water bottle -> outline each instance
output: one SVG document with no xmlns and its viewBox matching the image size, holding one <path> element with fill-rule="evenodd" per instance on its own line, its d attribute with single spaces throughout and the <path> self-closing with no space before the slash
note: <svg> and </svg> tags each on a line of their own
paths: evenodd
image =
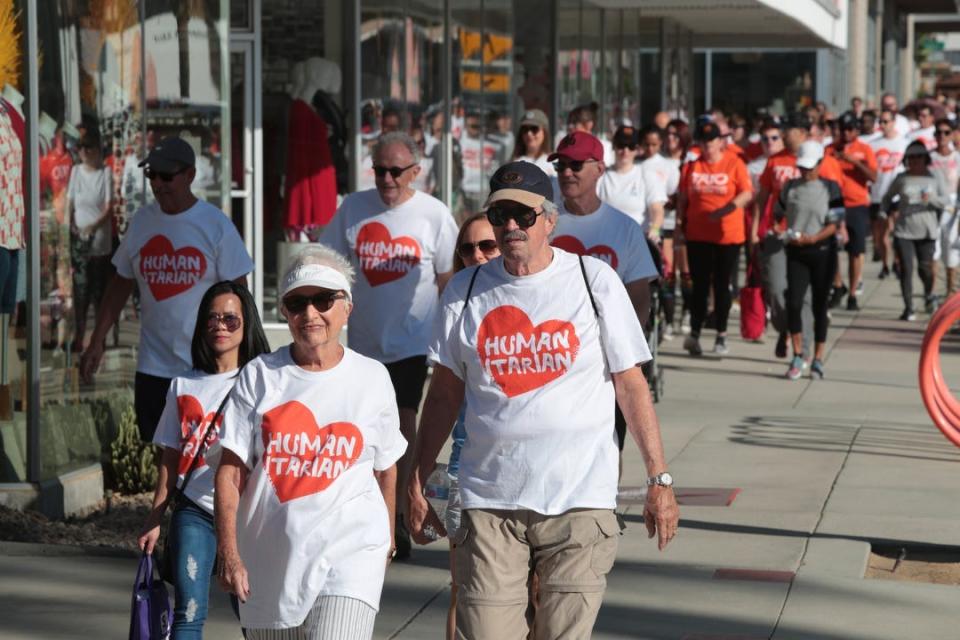
<svg viewBox="0 0 960 640">
<path fill-rule="evenodd" d="M 424 496 L 437 515 L 440 521 L 444 521 L 450 490 L 450 478 L 445 464 L 437 464 L 436 467 L 428 478 L 424 490 Z M 428 525 L 424 527 L 424 534 L 433 540 L 440 539 L 440 532 Z"/>
<path fill-rule="evenodd" d="M 454 476 L 448 476 L 450 482 L 449 491 L 448 507 L 446 511 L 444 522 L 448 537 L 452 537 L 457 529 L 460 527 L 461 515 L 461 506 L 459 484 L 458 479 Z"/>
</svg>

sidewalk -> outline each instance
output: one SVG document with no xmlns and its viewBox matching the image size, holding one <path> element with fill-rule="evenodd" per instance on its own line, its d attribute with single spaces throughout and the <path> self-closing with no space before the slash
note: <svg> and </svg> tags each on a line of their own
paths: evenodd
<svg viewBox="0 0 960 640">
<path fill-rule="evenodd" d="M 785 381 L 786 361 L 774 361 L 772 336 L 762 345 L 730 339 L 730 356 L 691 358 L 682 353 L 680 337 L 663 345 L 667 396 L 657 405 L 671 467 L 683 502 L 680 534 L 663 554 L 646 538 L 636 497 L 646 477 L 636 445 L 628 444 L 623 481 L 626 499 L 621 507 L 628 524 L 593 637 L 687 640 L 758 639 L 890 640 L 957 638 L 959 587 L 863 579 L 871 542 L 952 545 L 960 543 L 960 453 L 930 424 L 918 395 L 916 370 L 924 324 L 899 322 L 900 303 L 896 282 L 868 280 L 861 313 L 833 312 L 825 381 Z M 111 638 L 125 635 L 135 560 L 84 556 L 42 556 L 14 544 L 0 547 L 0 638 Z M 389 572 L 375 637 L 411 640 L 442 638 L 449 599 L 446 546 L 415 548 L 415 562 L 394 565 Z M 217 640 L 240 638 L 225 597 L 215 594 L 205 637 Z M 944 357 L 946 379 L 960 377 L 960 357 Z M 960 352 L 960 339 L 952 338 L 943 346 L 946 355 Z M 703 344 L 713 344 L 708 331 Z"/>
</svg>

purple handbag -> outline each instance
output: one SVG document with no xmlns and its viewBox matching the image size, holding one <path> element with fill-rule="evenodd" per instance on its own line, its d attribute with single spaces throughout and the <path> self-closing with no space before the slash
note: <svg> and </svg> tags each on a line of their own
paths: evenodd
<svg viewBox="0 0 960 640">
<path fill-rule="evenodd" d="M 129 640 L 169 640 L 171 632 L 172 611 L 166 586 L 159 578 L 155 579 L 153 556 L 145 553 L 141 556 L 132 596 Z"/>
</svg>

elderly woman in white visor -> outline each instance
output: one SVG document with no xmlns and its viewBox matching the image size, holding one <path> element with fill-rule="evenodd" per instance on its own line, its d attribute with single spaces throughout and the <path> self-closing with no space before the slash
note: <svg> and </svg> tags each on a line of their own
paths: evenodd
<svg viewBox="0 0 960 640">
<path fill-rule="evenodd" d="M 338 337 L 353 309 L 350 292 L 354 271 L 339 253 L 323 247 L 306 250 L 297 256 L 280 283 L 281 309 L 294 340 L 290 345 L 251 361 L 244 369 L 225 408 L 221 436 L 223 455 L 216 477 L 216 519 L 218 542 L 218 577 L 223 587 L 239 597 L 241 622 L 247 639 L 365 640 L 371 638 L 387 565 L 393 553 L 396 463 L 405 450 L 393 388 L 385 366 L 340 345 Z"/>
</svg>

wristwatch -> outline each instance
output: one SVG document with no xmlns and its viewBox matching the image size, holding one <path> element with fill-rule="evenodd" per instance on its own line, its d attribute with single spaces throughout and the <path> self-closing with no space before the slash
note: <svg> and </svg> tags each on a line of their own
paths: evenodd
<svg viewBox="0 0 960 640">
<path fill-rule="evenodd" d="M 647 479 L 647 486 L 653 486 L 655 485 L 663 487 L 672 487 L 674 482 L 672 475 L 668 472 L 663 472 Z"/>
</svg>

